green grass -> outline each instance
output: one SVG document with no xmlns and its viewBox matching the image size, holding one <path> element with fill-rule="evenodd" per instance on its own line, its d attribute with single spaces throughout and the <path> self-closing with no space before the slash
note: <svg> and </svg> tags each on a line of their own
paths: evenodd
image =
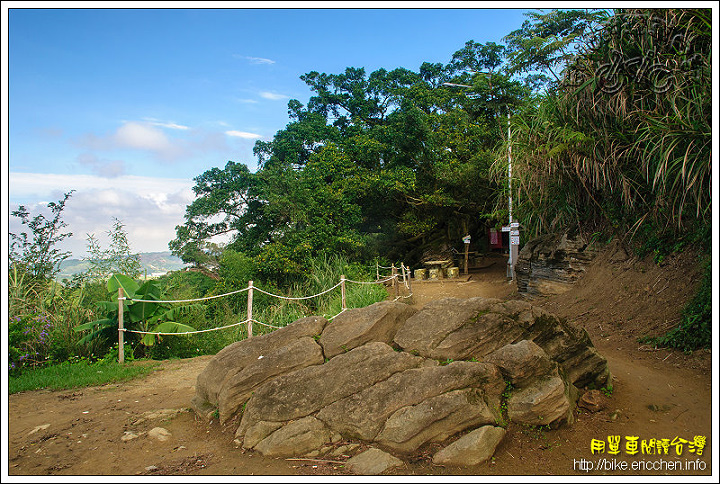
<svg viewBox="0 0 720 484">
<path fill-rule="evenodd" d="M 65 362 L 61 364 L 35 369 L 27 370 L 17 376 L 9 376 L 8 383 L 9 394 L 40 389 L 61 390 L 120 382 L 147 375 L 153 371 L 159 364 L 158 362 L 146 361 L 134 361 L 121 364 L 116 361 L 102 361 L 91 363 L 85 360 L 74 362 Z"/>
</svg>

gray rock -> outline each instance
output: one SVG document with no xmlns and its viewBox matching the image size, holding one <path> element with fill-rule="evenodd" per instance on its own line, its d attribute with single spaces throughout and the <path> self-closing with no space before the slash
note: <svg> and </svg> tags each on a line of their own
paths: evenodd
<svg viewBox="0 0 720 484">
<path fill-rule="evenodd" d="M 532 379 L 546 374 L 556 367 L 557 363 L 550 360 L 545 351 L 532 341 L 523 340 L 517 343 L 506 345 L 487 356 L 483 361 L 497 365 L 500 369 L 504 377 L 510 381 L 516 387 L 521 387 Z"/>
<path fill-rule="evenodd" d="M 404 303 L 384 301 L 359 309 L 350 309 L 337 316 L 334 320 L 327 324 L 319 340 L 326 357 L 330 358 L 372 341 L 379 342 L 391 343 L 397 330 L 416 310 Z"/>
<path fill-rule="evenodd" d="M 404 350 L 438 360 L 466 360 L 474 358 L 481 360 L 506 345 L 526 340 L 532 341 L 544 350 L 548 357 L 562 365 L 572 383 L 578 386 L 590 384 L 603 385 L 611 378 L 605 358 L 598 354 L 585 330 L 574 325 L 524 301 L 502 301 L 495 299 L 478 298 L 462 299 L 448 298 L 430 303 L 406 321 L 393 340 Z"/>
<path fill-rule="evenodd" d="M 232 418 L 241 407 L 250 397 L 257 387 L 274 377 L 288 373 L 298 369 L 313 365 L 321 365 L 324 361 L 321 348 L 312 337 L 303 337 L 287 345 L 269 350 L 266 355 L 261 355 L 254 361 L 234 372 L 229 370 L 218 395 L 218 405 L 220 420 L 223 423 Z"/>
<path fill-rule="evenodd" d="M 510 420 L 516 423 L 527 424 L 537 426 L 543 426 L 547 425 L 554 426 L 565 423 L 572 423 L 572 412 L 575 402 L 570 394 L 565 382 L 556 372 L 554 376 L 537 379 L 530 385 L 525 388 L 513 392 L 507 402 L 507 413 Z"/>
<path fill-rule="evenodd" d="M 488 311 L 491 306 L 500 301 L 496 299 L 476 298 L 464 299 L 449 298 L 437 301 L 433 301 L 427 304 L 417 313 L 409 318 L 406 322 L 397 332 L 393 341 L 406 351 L 430 358 L 441 359 L 459 359 L 456 351 L 453 355 L 447 351 L 439 351 L 435 349 L 444 342 L 448 335 L 477 318 L 479 314 Z"/>
<path fill-rule="evenodd" d="M 209 417 L 217 407 L 219 394 L 223 383 L 229 372 L 236 373 L 248 365 L 256 362 L 260 356 L 288 345 L 305 336 L 311 337 L 320 335 L 327 322 L 325 318 L 314 316 L 300 319 L 282 328 L 267 334 L 250 338 L 231 344 L 224 348 L 210 361 L 208 365 L 198 377 L 196 384 L 196 394 L 192 401 L 192 406 L 200 416 Z"/>
<path fill-rule="evenodd" d="M 320 421 L 313 417 L 309 416 L 298 420 L 290 422 L 272 433 L 253 447 L 258 451 L 265 456 L 272 457 L 286 457 L 306 454 L 323 446 L 325 443 L 330 441 L 331 435 L 331 431 Z"/>
<path fill-rule="evenodd" d="M 447 451 L 436 456 L 437 462 L 454 463 L 461 457 L 450 455 L 454 448 L 474 448 L 460 465 L 473 465 L 491 456 L 502 432 L 494 427 L 501 419 L 502 396 L 508 379 L 515 387 L 506 402 L 509 420 L 523 424 L 556 426 L 572 422 L 578 384 L 605 384 L 610 377 L 605 359 L 597 353 L 585 331 L 525 301 L 474 298 L 437 300 L 416 313 L 403 303 L 384 303 L 353 311 L 329 324 L 323 318 L 305 318 L 273 333 L 232 344 L 217 355 L 199 377 L 193 406 L 196 412 L 211 415 L 218 410 L 224 423 L 241 413 L 235 444 L 273 457 L 327 455 L 345 439 L 357 439 L 396 453 L 413 453 L 429 442 L 443 442 L 461 432 L 472 431 Z M 371 474 L 382 473 L 388 468 L 375 462 L 367 467 L 353 467 L 357 473 Z M 385 454 L 376 449 L 365 458 Z M 393 342 L 401 348 L 393 348 L 387 342 Z"/>
<path fill-rule="evenodd" d="M 427 399 L 416 405 L 405 406 L 393 413 L 387 420 L 383 429 L 374 440 L 382 446 L 398 452 L 410 452 L 415 450 L 423 444 L 430 441 L 441 442 L 460 431 L 480 425 L 497 422 L 499 416 L 498 412 L 491 410 L 485 402 L 481 391 L 477 389 L 464 389 L 449 392 Z"/>
<path fill-rule="evenodd" d="M 538 237 L 529 241 L 519 253 L 515 266 L 515 270 L 518 292 L 531 297 L 560 294 L 569 290 L 578 279 L 584 275 L 586 268 L 598 253 L 594 246 L 579 236 L 571 236 L 567 234 L 551 234 Z"/>
<path fill-rule="evenodd" d="M 242 446 L 249 449 L 253 448 L 261 441 L 278 429 L 283 426 L 283 422 L 273 422 L 261 421 L 258 422 L 247 430 L 242 441 Z"/>
<path fill-rule="evenodd" d="M 372 448 L 347 460 L 346 464 L 354 474 L 365 475 L 377 475 L 382 473 L 389 469 L 403 465 L 401 460 L 387 453 L 375 448 Z"/>
<path fill-rule="evenodd" d="M 373 441 L 393 414 L 404 407 L 420 404 L 426 400 L 451 391 L 469 388 L 479 390 L 477 402 L 491 410 L 500 408 L 500 395 L 504 390 L 505 384 L 497 367 L 489 364 L 461 361 L 442 366 L 415 368 L 398 373 L 367 388 L 335 402 L 319 411 L 315 416 L 346 437 Z M 443 428 L 441 421 L 436 423 L 420 439 L 412 439 L 395 443 L 408 451 L 413 450 L 425 440 L 444 433 L 456 426 L 462 427 L 464 423 L 455 418 L 449 420 L 447 429 Z M 428 418 L 422 407 L 405 415 L 399 414 L 396 418 L 412 417 L 416 422 L 415 431 L 421 430 L 418 422 Z M 444 400 L 452 403 L 451 408 L 459 404 L 451 398 L 434 400 L 439 404 Z M 399 440 L 409 436 L 394 432 L 388 434 Z M 438 410 L 449 415 L 453 410 Z"/>
<path fill-rule="evenodd" d="M 297 419 L 314 413 L 332 403 L 350 396 L 387 379 L 398 372 L 422 365 L 423 359 L 406 353 L 395 351 L 385 343 L 373 342 L 339 355 L 322 365 L 307 367 L 285 375 L 280 376 L 260 386 L 247 403 L 236 436 L 241 439 L 248 428 L 263 420 L 279 422 Z"/>
<path fill-rule="evenodd" d="M 473 466 L 481 464 L 491 458 L 497 447 L 505 436 L 506 432 L 504 428 L 490 425 L 486 425 L 475 430 L 467 434 L 438 452 L 433 457 L 433 463 L 437 465 L 456 466 Z"/>
<path fill-rule="evenodd" d="M 582 328 L 552 314 L 540 308 L 532 307 L 530 311 L 519 315 L 519 319 L 524 318 L 531 321 L 523 335 L 522 339 L 532 340 L 546 352 L 549 358 L 559 363 L 566 374 L 569 381 L 579 388 L 589 385 L 603 386 L 612 379 L 606 359 L 597 352 L 593 345 L 587 332 Z"/>
</svg>

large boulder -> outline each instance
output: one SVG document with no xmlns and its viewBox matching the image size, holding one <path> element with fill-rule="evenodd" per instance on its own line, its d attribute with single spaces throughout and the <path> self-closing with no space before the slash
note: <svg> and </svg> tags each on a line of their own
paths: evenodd
<svg viewBox="0 0 720 484">
<path fill-rule="evenodd" d="M 403 406 L 388 417 L 381 431 L 376 435 L 375 440 L 384 447 L 401 452 L 410 452 L 426 442 L 441 442 L 463 430 L 487 423 L 496 423 L 502 419 L 498 401 L 489 404 L 485 402 L 486 395 L 473 388 L 449 391 L 424 400 L 420 404 Z"/>
<path fill-rule="evenodd" d="M 437 362 L 394 350 L 384 343 L 373 342 L 339 355 L 320 367 L 308 367 L 278 378 L 260 387 L 249 400 L 236 435 L 244 447 L 264 451 L 261 442 L 278 433 L 286 433 L 285 423 L 312 415 L 334 432 L 339 432 L 343 437 L 377 442 L 387 448 L 401 452 L 412 452 L 427 441 L 441 441 L 458 432 L 477 425 L 497 422 L 500 418 L 501 398 L 505 385 L 499 370 L 493 365 L 475 362 L 456 362 L 441 367 Z"/>
<path fill-rule="evenodd" d="M 273 432 L 256 444 L 254 448 L 266 456 L 273 457 L 288 457 L 296 455 L 301 455 L 315 449 L 319 448 L 331 440 L 331 432 L 322 422 L 312 416 L 308 416 L 296 421 L 292 421 Z"/>
<path fill-rule="evenodd" d="M 556 426 L 564 424 L 573 423 L 574 419 L 572 412 L 577 399 L 577 392 L 572 385 L 568 385 L 567 381 L 556 373 L 535 380 L 532 384 L 511 393 L 507 403 L 507 413 L 510 420 L 516 423 L 538 426 Z"/>
<path fill-rule="evenodd" d="M 273 378 L 308 366 L 321 365 L 324 361 L 322 350 L 313 338 L 304 336 L 288 345 L 266 351 L 267 355 L 261 355 L 236 372 L 229 372 L 223 381 L 222 387 L 218 395 L 218 409 L 221 422 L 225 422 L 231 418 L 250 397 L 255 390 L 263 383 Z"/>
<path fill-rule="evenodd" d="M 371 448 L 358 455 L 353 457 L 347 461 L 347 466 L 353 473 L 363 475 L 379 475 L 387 470 L 403 465 L 402 461 L 391 455 L 376 448 Z"/>
<path fill-rule="evenodd" d="M 609 376 L 605 359 L 595 351 L 586 332 L 526 302 L 479 298 L 449 299 L 430 303 L 418 311 L 400 303 L 380 303 L 361 309 L 346 311 L 330 323 L 322 318 L 303 318 L 273 333 L 235 343 L 222 350 L 199 376 L 192 407 L 206 417 L 218 411 L 223 422 L 239 419 L 235 435 L 239 445 L 268 456 L 283 457 L 313 454 L 339 440 L 355 439 L 400 456 L 415 452 L 428 443 L 442 443 L 463 432 L 469 433 L 435 458 L 444 465 L 472 465 L 488 458 L 506 433 L 499 427 L 509 421 L 532 425 L 572 424 L 578 386 L 591 383 L 605 384 Z M 469 448 L 476 454 L 468 460 L 458 456 Z"/>
<path fill-rule="evenodd" d="M 494 365 L 474 362 L 455 362 L 444 366 L 429 366 L 403 371 L 364 390 L 337 401 L 318 412 L 317 417 L 345 436 L 370 441 L 376 441 L 394 450 L 405 452 L 413 451 L 428 440 L 442 440 L 473 425 L 494 422 L 500 418 L 500 398 L 505 386 L 500 373 Z M 404 424 L 402 430 L 398 431 L 399 423 Z"/>
<path fill-rule="evenodd" d="M 258 388 L 247 403 L 235 437 L 242 439 L 247 430 L 262 421 L 285 422 L 311 415 L 331 404 L 361 391 L 391 377 L 395 373 L 420 366 L 424 359 L 402 352 L 396 352 L 385 343 L 375 342 L 339 355 L 322 365 L 308 367 L 277 377 Z"/>
<path fill-rule="evenodd" d="M 524 384 L 540 376 L 545 375 L 558 365 L 548 357 L 545 351 L 532 341 L 527 340 L 523 340 L 517 343 L 510 343 L 495 351 L 486 357 L 484 361 L 494 364 L 498 366 L 503 375 L 510 383 L 516 387 L 524 386 Z"/>
<path fill-rule="evenodd" d="M 574 421 L 573 411 L 577 398 L 577 388 L 569 382 L 566 374 L 558 363 L 550 359 L 546 352 L 532 341 L 523 340 L 517 343 L 506 345 L 487 356 L 485 361 L 497 365 L 512 390 L 507 402 L 508 418 L 514 422 L 523 424 L 556 426 Z"/>
</svg>

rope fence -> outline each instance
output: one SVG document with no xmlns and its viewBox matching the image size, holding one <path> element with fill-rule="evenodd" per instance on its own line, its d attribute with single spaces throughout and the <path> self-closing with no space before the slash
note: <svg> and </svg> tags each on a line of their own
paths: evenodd
<svg viewBox="0 0 720 484">
<path fill-rule="evenodd" d="M 384 267 L 376 264 L 376 273 L 377 279 L 373 281 L 358 281 L 347 279 L 345 275 L 341 275 L 340 282 L 329 288 L 311 296 L 294 297 L 277 295 L 254 286 L 252 279 L 248 283 L 248 287 L 222 294 L 198 298 L 179 300 L 150 300 L 130 298 L 126 297 L 122 288 L 118 288 L 118 329 L 119 353 L 118 358 L 120 363 L 124 363 L 124 333 L 134 333 L 148 335 L 186 335 L 221 330 L 243 325 L 247 325 L 247 338 L 253 337 L 253 323 L 280 330 L 281 327 L 268 324 L 257 320 L 253 318 L 253 299 L 254 291 L 279 299 L 290 301 L 307 300 L 324 295 L 340 287 L 341 291 L 341 308 L 340 312 L 326 319 L 331 321 L 347 310 L 346 293 L 346 283 L 361 284 L 383 284 L 391 282 L 395 293 L 394 301 L 404 298 L 412 297 L 412 292 L 408 268 L 401 262 L 399 275 L 397 266 Z M 214 328 L 182 332 L 158 332 L 124 329 L 123 301 L 150 303 L 185 303 L 206 301 L 238 294 L 243 292 L 248 292 L 247 309 L 247 315 L 246 319 L 237 323 Z M 391 275 L 381 280 L 379 271 L 381 267 L 392 271 Z M 402 283 L 409 293 L 404 296 L 400 296 L 400 277 L 402 277 Z"/>
</svg>

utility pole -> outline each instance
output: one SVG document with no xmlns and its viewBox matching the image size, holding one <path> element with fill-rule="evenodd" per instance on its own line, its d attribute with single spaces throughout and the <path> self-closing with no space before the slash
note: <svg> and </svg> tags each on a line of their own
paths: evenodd
<svg viewBox="0 0 720 484">
<path fill-rule="evenodd" d="M 513 222 L 512 207 L 512 156 L 511 149 L 512 145 L 511 140 L 511 134 L 510 113 L 508 109 L 507 117 L 508 127 L 508 187 L 509 231 L 509 251 L 507 273 L 507 277 L 515 281 L 515 275 L 514 266 L 518 259 L 519 245 L 519 224 Z"/>
<path fill-rule="evenodd" d="M 506 274 L 508 278 L 515 280 L 515 275 L 514 266 L 518 259 L 519 247 L 519 223 L 513 221 L 512 208 L 512 175 L 511 130 L 509 106 L 506 105 L 507 111 L 508 158 L 508 207 L 509 213 L 507 226 L 502 227 L 502 232 L 509 232 L 509 250 Z M 473 89 L 473 86 L 446 82 L 444 86 L 469 88 Z M 477 74 L 492 75 L 491 73 L 485 72 L 474 72 Z"/>
</svg>

